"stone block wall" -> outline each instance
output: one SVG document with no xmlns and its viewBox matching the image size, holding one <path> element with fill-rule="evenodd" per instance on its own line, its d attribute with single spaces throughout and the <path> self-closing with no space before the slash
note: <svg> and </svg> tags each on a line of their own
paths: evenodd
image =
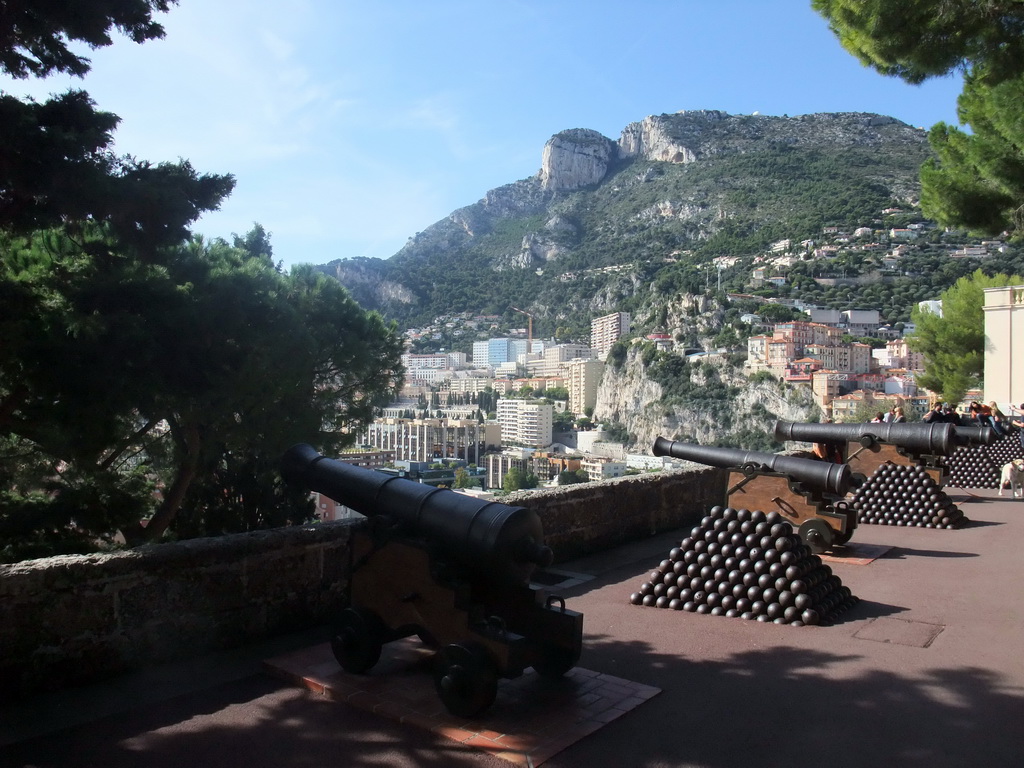
<svg viewBox="0 0 1024 768">
<path fill-rule="evenodd" d="M 338 522 L 157 545 L 101 555 L 56 557 L 0 566 L 0 700 L 14 699 L 33 692 L 88 683 L 135 668 L 232 647 L 326 623 L 344 601 L 349 572 L 350 522 Z M 705 469 L 651 474 L 512 495 L 502 501 L 535 509 L 542 518 L 546 542 L 554 551 L 558 563 L 668 530 L 693 526 L 724 494 L 725 470 Z"/>
<path fill-rule="evenodd" d="M 727 472 L 716 467 L 628 476 L 598 483 L 587 483 L 536 492 L 520 492 L 501 499 L 505 503 L 533 508 L 542 518 L 546 544 L 554 550 L 556 563 L 609 549 L 626 542 L 639 540 L 664 531 L 696 525 L 710 507 L 723 502 Z"/>
<path fill-rule="evenodd" d="M 331 523 L 149 546 L 121 552 L 87 556 L 63 556 L 0 566 L 0 604 L 4 620 L 0 624 L 0 699 L 10 699 L 29 692 L 82 684 L 153 663 L 192 656 L 322 624 L 343 600 L 349 566 L 348 547 L 351 523 Z"/>
</svg>

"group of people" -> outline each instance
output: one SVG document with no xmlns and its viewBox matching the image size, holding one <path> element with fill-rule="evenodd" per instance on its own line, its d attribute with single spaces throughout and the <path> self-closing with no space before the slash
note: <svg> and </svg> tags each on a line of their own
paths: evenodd
<svg viewBox="0 0 1024 768">
<path fill-rule="evenodd" d="M 877 412 L 871 423 L 905 423 L 907 420 L 902 407 L 894 406 L 887 412 Z"/>
<path fill-rule="evenodd" d="M 997 435 L 1001 437 L 1018 428 L 1022 445 L 1024 445 L 1024 403 L 1018 408 L 1012 405 L 1009 410 L 1017 416 L 1009 417 L 1004 414 L 995 401 L 991 401 L 987 404 L 973 400 L 968 406 L 968 418 L 981 426 L 990 426 Z M 931 423 L 952 423 L 956 425 L 962 425 L 964 421 L 962 416 L 948 404 L 936 403 L 932 410 L 922 417 L 923 421 Z"/>
</svg>

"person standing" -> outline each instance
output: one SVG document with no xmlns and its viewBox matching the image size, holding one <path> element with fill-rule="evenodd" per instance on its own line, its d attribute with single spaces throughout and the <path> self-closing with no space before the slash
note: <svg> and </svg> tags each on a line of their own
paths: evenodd
<svg viewBox="0 0 1024 768">
<path fill-rule="evenodd" d="M 1022 403 L 1019 408 L 1015 408 L 1011 403 L 1010 408 L 1011 412 L 1010 423 L 1012 426 L 1017 428 L 1017 432 L 1021 445 L 1022 449 L 1024 449 L 1024 403 Z M 1012 416 L 1015 412 L 1018 416 Z"/>
</svg>

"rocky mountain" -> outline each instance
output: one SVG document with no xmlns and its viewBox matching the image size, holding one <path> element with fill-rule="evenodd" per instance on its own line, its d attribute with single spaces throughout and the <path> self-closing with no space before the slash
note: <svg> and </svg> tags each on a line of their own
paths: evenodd
<svg viewBox="0 0 1024 768">
<path fill-rule="evenodd" d="M 447 313 L 468 312 L 514 317 L 512 306 L 531 313 L 535 337 L 557 337 L 559 341 L 588 340 L 590 319 L 614 311 L 630 311 L 637 334 L 633 344 L 614 349 L 601 387 L 594 417 L 627 433 L 634 447 L 647 448 L 657 435 L 770 450 L 767 434 L 774 419 L 804 420 L 818 415 L 809 393 L 765 377 L 746 378 L 742 369 L 744 341 L 728 337 L 742 310 L 727 306 L 724 291 L 745 289 L 752 260 L 778 241 L 817 238 L 825 225 L 881 227 L 884 208 L 916 205 L 918 167 L 929 154 L 924 131 L 878 114 L 844 113 L 780 117 L 689 111 L 648 117 L 625 127 L 617 141 L 587 129 L 565 130 L 552 137 L 543 148 L 540 169 L 534 176 L 491 190 L 477 203 L 460 209 L 415 235 L 393 258 L 337 261 L 319 267 L 345 284 L 360 303 L 398 321 L 401 327 L 422 326 Z M 690 361 L 682 353 L 691 346 L 727 352 Z M 642 338 L 656 329 L 675 344 L 667 351 Z"/>
<path fill-rule="evenodd" d="M 696 292 L 706 286 L 709 261 L 715 257 L 757 254 L 777 239 L 815 237 L 825 224 L 850 225 L 876 220 L 884 207 L 917 202 L 917 169 L 929 152 L 923 131 L 885 116 L 857 113 L 834 113 L 797 116 L 732 115 L 718 111 L 690 111 L 649 117 L 625 127 L 617 141 L 587 129 L 566 130 L 553 136 L 543 148 L 541 169 L 534 176 L 491 190 L 479 202 L 456 211 L 416 235 L 392 258 L 339 260 L 319 267 L 344 283 L 363 306 L 379 310 L 405 325 L 422 323 L 449 310 L 504 313 L 511 304 L 533 312 L 539 333 L 555 334 L 557 328 L 582 331 L 592 316 L 615 310 L 626 300 L 634 307 L 663 300 L 665 291 Z"/>
</svg>

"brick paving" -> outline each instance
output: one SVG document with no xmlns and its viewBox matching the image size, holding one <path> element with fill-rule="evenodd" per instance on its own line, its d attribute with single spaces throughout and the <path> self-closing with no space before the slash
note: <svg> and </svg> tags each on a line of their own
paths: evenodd
<svg viewBox="0 0 1024 768">
<path fill-rule="evenodd" d="M 432 653 L 417 640 L 410 638 L 387 644 L 377 665 L 365 675 L 348 674 L 338 666 L 327 643 L 266 660 L 268 672 L 326 697 L 439 735 L 523 766 L 537 766 L 575 742 L 591 734 L 660 693 L 660 689 L 576 666 L 561 680 L 544 679 L 530 670 L 518 678 L 500 681 L 496 701 L 487 711 L 470 720 L 449 714 L 436 694 L 431 673 Z"/>
</svg>

